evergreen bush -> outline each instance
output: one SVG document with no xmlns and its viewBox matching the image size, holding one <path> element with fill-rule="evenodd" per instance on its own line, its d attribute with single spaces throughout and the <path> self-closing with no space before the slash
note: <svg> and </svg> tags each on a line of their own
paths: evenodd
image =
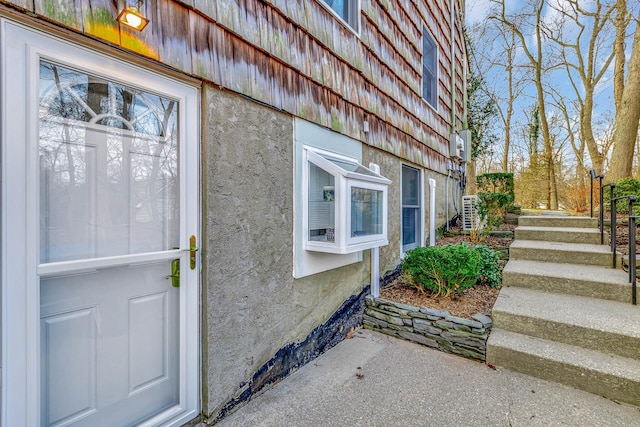
<svg viewBox="0 0 640 427">
<path fill-rule="evenodd" d="M 634 205 L 634 215 L 640 215 L 640 179 L 628 178 L 617 181 L 614 190 L 614 198 L 630 195 L 637 195 L 638 200 Z M 618 200 L 616 204 L 616 209 L 617 213 L 628 214 L 628 200 Z M 604 202 L 606 211 L 611 211 L 610 194 L 610 189 L 608 185 L 605 185 L 604 190 Z"/>
<path fill-rule="evenodd" d="M 479 275 L 477 283 L 480 284 L 498 288 L 500 286 L 502 277 L 502 271 L 499 262 L 499 256 L 497 252 L 485 245 L 478 245 L 473 248 L 480 256 L 480 266 Z"/>
<path fill-rule="evenodd" d="M 487 246 L 481 245 L 473 247 L 465 243 L 453 244 L 435 247 L 420 247 L 407 252 L 402 267 L 402 273 L 406 283 L 421 290 L 433 293 L 440 296 L 447 296 L 453 293 L 462 294 L 465 289 L 470 288 L 477 284 L 499 287 L 501 280 L 501 270 L 497 253 Z"/>
</svg>

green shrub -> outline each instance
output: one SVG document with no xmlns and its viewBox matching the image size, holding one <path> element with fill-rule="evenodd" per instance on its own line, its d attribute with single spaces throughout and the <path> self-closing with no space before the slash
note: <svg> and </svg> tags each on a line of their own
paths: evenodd
<svg viewBox="0 0 640 427">
<path fill-rule="evenodd" d="M 479 245 L 474 247 L 474 251 L 478 253 L 480 257 L 480 263 L 479 276 L 477 282 L 479 284 L 491 286 L 496 288 L 500 286 L 502 275 L 502 270 L 499 263 L 499 256 L 496 251 L 484 245 Z"/>
<path fill-rule="evenodd" d="M 460 295 L 466 289 L 478 284 L 500 287 L 502 273 L 499 263 L 499 256 L 494 250 L 484 245 L 479 245 L 472 247 L 465 243 L 454 245 L 447 245 L 436 247 L 420 247 L 407 252 L 402 267 L 402 273 L 407 283 L 423 291 L 427 291 L 442 296 L 446 296 L 454 292 Z"/>
<path fill-rule="evenodd" d="M 513 173 L 486 173 L 488 174 L 479 175 L 476 179 L 479 197 L 489 205 L 493 204 L 495 207 L 504 211 L 511 209 L 515 198 L 514 187 L 514 178 Z"/>
<path fill-rule="evenodd" d="M 420 247 L 407 252 L 402 268 L 402 272 L 408 284 L 425 291 L 429 291 L 442 296 L 446 296 L 454 292 L 461 294 L 465 289 L 473 286 L 477 283 L 481 266 L 480 253 L 464 243 L 454 245 L 448 245 L 437 247 Z"/>
<path fill-rule="evenodd" d="M 513 173 L 497 172 L 499 173 L 488 173 L 476 176 L 476 182 L 478 187 L 484 191 L 499 192 L 514 194 L 514 177 Z"/>
<path fill-rule="evenodd" d="M 636 195 L 640 200 L 640 179 L 626 178 L 616 182 L 616 186 L 614 189 L 614 198 L 630 195 Z M 616 204 L 616 209 L 617 213 L 628 214 L 628 199 L 618 200 Z M 606 211 L 611 211 L 610 198 L 610 186 L 605 184 L 603 197 Z M 640 201 L 634 204 L 634 215 L 640 215 Z"/>
</svg>

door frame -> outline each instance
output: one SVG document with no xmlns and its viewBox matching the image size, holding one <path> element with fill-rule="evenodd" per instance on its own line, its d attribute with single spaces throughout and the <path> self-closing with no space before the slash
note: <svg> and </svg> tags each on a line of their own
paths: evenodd
<svg viewBox="0 0 640 427">
<path fill-rule="evenodd" d="M 37 250 L 38 245 L 38 99 L 37 82 L 38 62 L 41 57 L 88 71 L 116 81 L 141 83 L 136 86 L 160 93 L 179 101 L 179 167 L 181 171 L 180 193 L 181 215 L 180 233 L 181 261 L 180 314 L 179 403 L 146 421 L 142 425 L 181 425 L 198 415 L 200 408 L 200 325 L 199 321 L 200 261 L 193 271 L 189 266 L 189 236 L 194 234 L 200 243 L 200 170 L 199 163 L 200 119 L 199 88 L 96 51 L 57 38 L 0 17 L 0 85 L 2 96 L 0 103 L 1 150 L 0 154 L 1 182 L 0 255 L 2 356 L 1 361 L 2 377 L 0 425 L 40 426 L 40 301 Z M 21 57 L 26 60 L 16 62 Z"/>
</svg>

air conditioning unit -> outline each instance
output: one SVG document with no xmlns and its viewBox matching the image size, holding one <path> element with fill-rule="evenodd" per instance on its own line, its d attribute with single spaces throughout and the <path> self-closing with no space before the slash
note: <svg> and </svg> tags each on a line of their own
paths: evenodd
<svg viewBox="0 0 640 427">
<path fill-rule="evenodd" d="M 462 196 L 462 221 L 463 231 L 467 231 L 476 230 L 481 227 L 481 219 L 478 211 L 479 199 L 477 195 L 472 195 L 468 196 Z"/>
</svg>

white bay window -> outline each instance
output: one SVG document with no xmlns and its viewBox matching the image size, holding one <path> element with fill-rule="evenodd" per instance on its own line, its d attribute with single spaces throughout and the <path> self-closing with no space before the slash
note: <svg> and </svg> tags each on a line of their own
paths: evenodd
<svg viewBox="0 0 640 427">
<path fill-rule="evenodd" d="M 353 159 L 333 153 L 305 147 L 303 161 L 305 165 L 303 179 L 303 188 L 306 188 L 303 216 L 303 227 L 305 232 L 304 250 L 338 254 L 346 254 L 388 244 L 387 235 L 387 188 L 391 181 L 359 163 Z"/>
</svg>

